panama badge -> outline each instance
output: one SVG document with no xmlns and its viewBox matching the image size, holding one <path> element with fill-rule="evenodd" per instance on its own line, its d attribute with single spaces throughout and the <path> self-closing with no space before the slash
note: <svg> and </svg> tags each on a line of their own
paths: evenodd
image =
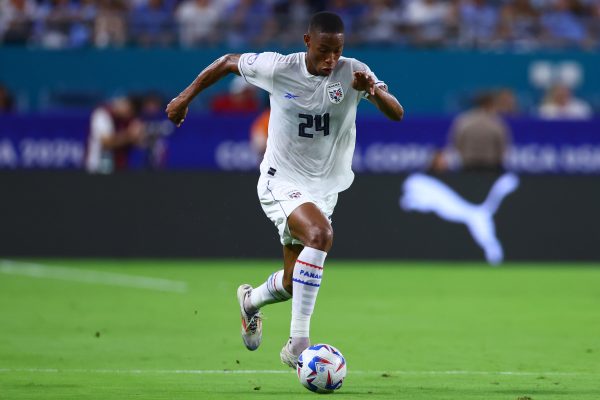
<svg viewBox="0 0 600 400">
<path fill-rule="evenodd" d="M 335 82 L 337 83 L 332 83 L 328 85 L 327 85 L 326 89 L 328 94 L 329 99 L 332 103 L 337 104 L 341 103 L 344 97 L 344 93 L 341 82 Z"/>
</svg>

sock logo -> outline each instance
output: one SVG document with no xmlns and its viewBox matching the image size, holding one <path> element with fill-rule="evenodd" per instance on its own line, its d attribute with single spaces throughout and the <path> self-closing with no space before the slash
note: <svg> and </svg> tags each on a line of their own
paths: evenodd
<svg viewBox="0 0 600 400">
<path fill-rule="evenodd" d="M 447 221 L 465 224 L 474 240 L 483 249 L 487 261 L 494 265 L 501 263 L 504 257 L 502 246 L 496 235 L 495 223 L 493 217 L 504 198 L 517 189 L 519 185 L 519 180 L 517 176 L 511 173 L 504 174 L 494 183 L 485 201 L 480 204 L 474 204 L 464 199 L 452 189 L 438 179 L 419 173 L 409 175 L 403 184 L 403 194 L 399 201 L 401 208 L 407 211 L 415 211 L 423 213 L 433 212 L 441 218 Z"/>
<path fill-rule="evenodd" d="M 313 273 L 315 272 L 308 271 L 301 269 L 299 273 L 300 275 L 301 276 L 302 276 L 315 279 L 321 279 L 322 277 L 322 275 L 318 273 Z"/>
</svg>

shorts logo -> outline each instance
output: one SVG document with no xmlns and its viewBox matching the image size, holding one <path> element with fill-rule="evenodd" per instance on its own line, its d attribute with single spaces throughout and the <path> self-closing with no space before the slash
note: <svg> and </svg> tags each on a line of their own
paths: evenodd
<svg viewBox="0 0 600 400">
<path fill-rule="evenodd" d="M 341 82 L 337 82 L 327 85 L 326 89 L 328 94 L 329 99 L 332 103 L 337 104 L 341 103 L 344 97 L 344 94 Z"/>
<path fill-rule="evenodd" d="M 289 192 L 288 191 L 287 196 L 291 199 L 297 199 L 301 197 L 302 197 L 302 193 L 298 191 L 294 190 Z"/>
</svg>

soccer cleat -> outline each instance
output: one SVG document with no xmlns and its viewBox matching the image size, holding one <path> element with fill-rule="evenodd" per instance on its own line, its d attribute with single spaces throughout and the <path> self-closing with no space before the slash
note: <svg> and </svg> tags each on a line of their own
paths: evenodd
<svg viewBox="0 0 600 400">
<path fill-rule="evenodd" d="M 291 342 L 292 344 L 292 338 L 290 338 L 283 347 L 280 353 L 280 358 L 283 364 L 285 364 L 295 369 L 297 366 L 300 353 L 296 355 L 292 352 Z"/>
<path fill-rule="evenodd" d="M 250 315 L 246 312 L 244 305 L 244 301 L 247 296 L 249 296 L 253 288 L 247 284 L 243 284 L 236 290 L 241 312 L 241 333 L 242 339 L 247 349 L 253 351 L 257 349 L 260 345 L 262 340 L 262 316 L 260 311 Z"/>
</svg>

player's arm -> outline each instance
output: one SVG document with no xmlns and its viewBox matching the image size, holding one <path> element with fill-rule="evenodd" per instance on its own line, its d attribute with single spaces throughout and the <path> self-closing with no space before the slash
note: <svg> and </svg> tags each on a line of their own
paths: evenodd
<svg viewBox="0 0 600 400">
<path fill-rule="evenodd" d="M 372 93 L 368 98 L 382 113 L 392 120 L 398 121 L 402 120 L 404 114 L 404 110 L 402 106 L 398 101 L 392 94 L 388 92 L 386 87 L 380 86 L 375 86 Z"/>
<path fill-rule="evenodd" d="M 388 92 L 386 87 L 382 86 L 376 86 L 375 81 L 372 76 L 363 71 L 356 71 L 354 74 L 354 79 L 352 85 L 354 89 L 361 91 L 366 91 L 369 95 L 368 99 L 385 115 L 392 120 L 399 121 L 403 118 L 404 110 L 402 106 L 392 94 Z"/>
<path fill-rule="evenodd" d="M 170 120 L 179 127 L 183 122 L 188 111 L 188 107 L 192 100 L 202 91 L 230 73 L 240 74 L 238 67 L 238 62 L 241 54 L 227 54 L 216 60 L 202 71 L 191 84 L 168 104 L 166 110 L 167 115 Z"/>
</svg>

